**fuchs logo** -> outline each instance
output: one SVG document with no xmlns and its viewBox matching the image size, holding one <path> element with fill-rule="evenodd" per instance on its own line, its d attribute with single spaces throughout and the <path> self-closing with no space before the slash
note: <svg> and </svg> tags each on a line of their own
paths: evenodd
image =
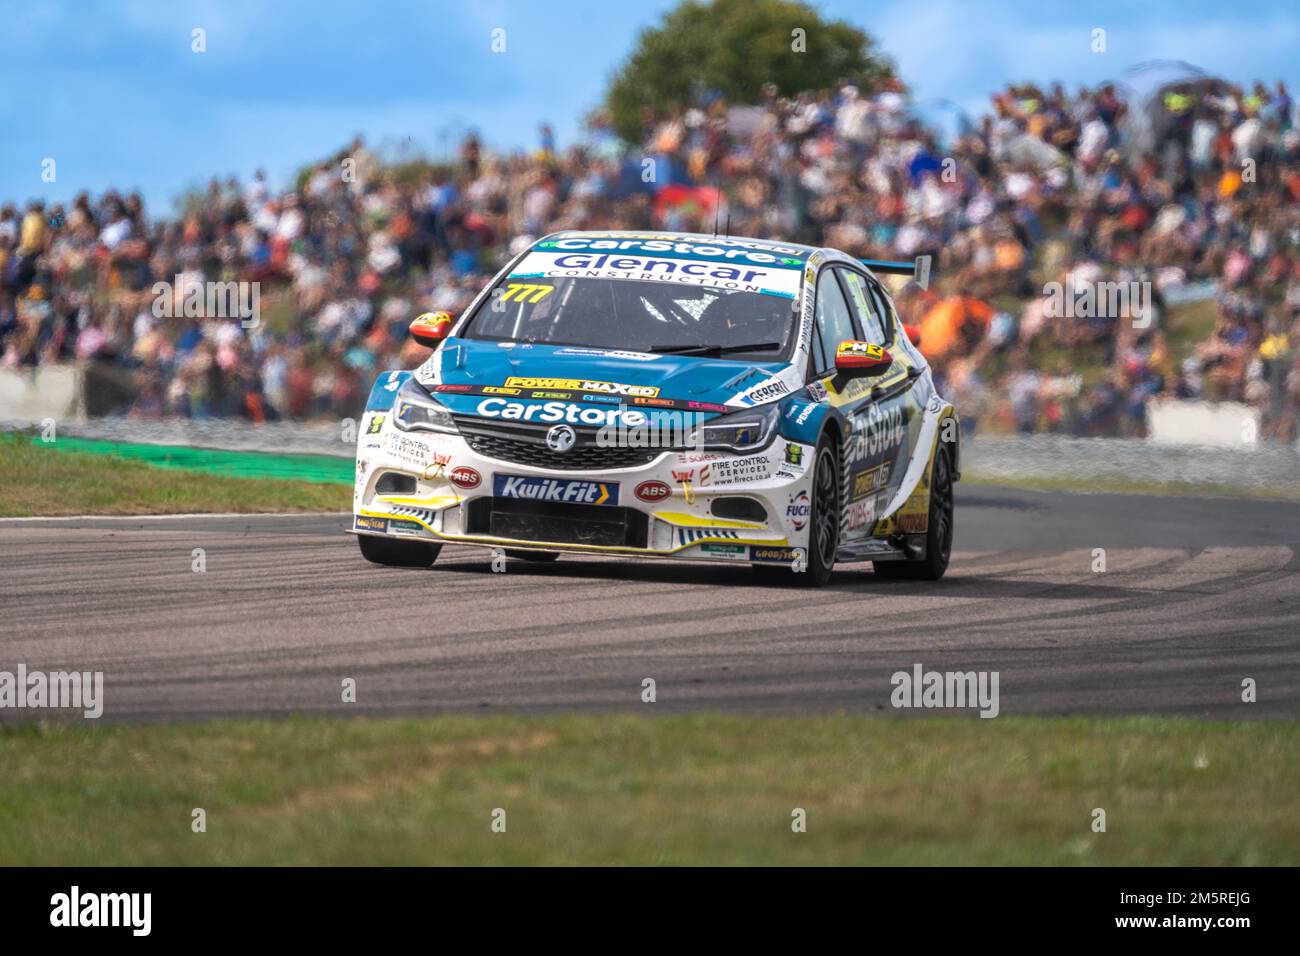
<svg viewBox="0 0 1300 956">
<path fill-rule="evenodd" d="M 452 470 L 449 477 L 451 482 L 457 486 L 466 489 L 472 489 L 477 487 L 481 484 L 482 478 L 480 473 L 475 469 L 465 466 L 461 466 Z"/>
<path fill-rule="evenodd" d="M 807 491 L 802 491 L 791 500 L 785 512 L 795 530 L 802 530 L 807 525 L 811 509 Z"/>
<path fill-rule="evenodd" d="M 657 502 L 671 496 L 671 489 L 666 483 L 656 480 L 644 481 L 636 487 L 634 494 L 640 500 L 648 502 Z"/>
</svg>

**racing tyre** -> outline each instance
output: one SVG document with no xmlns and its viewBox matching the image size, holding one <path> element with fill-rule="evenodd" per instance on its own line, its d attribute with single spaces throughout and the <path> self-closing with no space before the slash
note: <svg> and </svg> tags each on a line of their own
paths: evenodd
<svg viewBox="0 0 1300 956">
<path fill-rule="evenodd" d="M 815 454 L 811 498 L 809 543 L 804 571 L 796 572 L 790 566 L 753 564 L 754 575 L 764 583 L 791 584 L 818 588 L 828 583 L 833 572 L 838 544 L 840 521 L 840 476 L 837 452 L 832 441 L 824 435 L 819 442 Z"/>
<path fill-rule="evenodd" d="M 560 556 L 558 552 L 544 551 L 531 551 L 510 549 L 506 549 L 505 553 L 508 557 L 518 559 L 535 562 L 554 562 Z"/>
<path fill-rule="evenodd" d="M 951 452 L 948 444 L 942 443 L 937 453 L 932 478 L 928 529 L 926 535 L 926 553 L 924 558 L 915 560 L 874 562 L 875 573 L 884 578 L 934 581 L 943 577 L 949 563 L 953 534 L 953 490 Z"/>
<path fill-rule="evenodd" d="M 368 535 L 358 535 L 358 541 L 363 557 L 370 562 L 387 566 L 406 567 L 431 567 L 440 553 L 441 545 L 415 541 L 400 541 L 387 538 Z"/>
</svg>

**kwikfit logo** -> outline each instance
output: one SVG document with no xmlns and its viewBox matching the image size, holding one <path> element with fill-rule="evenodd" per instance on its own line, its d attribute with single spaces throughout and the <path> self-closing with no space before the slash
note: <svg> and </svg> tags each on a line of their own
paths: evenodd
<svg viewBox="0 0 1300 956">
<path fill-rule="evenodd" d="M 616 505 L 618 501 L 618 483 L 581 480 L 567 480 L 522 476 L 497 475 L 494 484 L 494 494 L 499 497 L 553 502 L 604 505 Z"/>
</svg>

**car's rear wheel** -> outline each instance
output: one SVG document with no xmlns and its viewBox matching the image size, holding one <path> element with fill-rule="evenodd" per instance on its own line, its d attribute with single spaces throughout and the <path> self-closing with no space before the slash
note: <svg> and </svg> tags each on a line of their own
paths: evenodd
<svg viewBox="0 0 1300 956">
<path fill-rule="evenodd" d="M 508 557 L 518 559 L 535 562 L 553 562 L 560 556 L 559 552 L 547 551 L 534 551 L 511 549 L 506 549 L 505 553 Z"/>
<path fill-rule="evenodd" d="M 815 452 L 809 523 L 809 540 L 801 571 L 782 565 L 752 565 L 755 576 L 766 583 L 787 583 L 815 587 L 820 587 L 829 582 L 833 571 L 838 547 L 840 519 L 840 475 L 837 451 L 831 439 L 823 434 Z"/>
<path fill-rule="evenodd" d="M 441 545 L 418 541 L 403 541 L 369 535 L 358 535 L 357 539 L 364 558 L 370 562 L 387 566 L 406 567 L 431 567 L 441 551 Z"/>
<path fill-rule="evenodd" d="M 921 580 L 937 580 L 943 577 L 949 563 L 953 537 L 954 515 L 951 455 L 949 445 L 941 444 L 937 452 L 932 477 L 928 527 L 926 534 L 926 552 L 923 558 L 914 560 L 879 562 L 874 563 L 875 573 L 883 578 Z"/>
</svg>

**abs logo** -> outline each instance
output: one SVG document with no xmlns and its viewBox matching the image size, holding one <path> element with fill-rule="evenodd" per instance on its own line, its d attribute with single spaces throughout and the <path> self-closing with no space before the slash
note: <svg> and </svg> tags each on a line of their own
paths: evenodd
<svg viewBox="0 0 1300 956">
<path fill-rule="evenodd" d="M 475 469 L 465 466 L 461 466 L 452 470 L 449 476 L 450 481 L 458 487 L 469 490 L 478 487 L 482 482 L 481 474 Z"/>
<path fill-rule="evenodd" d="M 635 489 L 634 494 L 640 500 L 653 503 L 666 499 L 671 496 L 671 488 L 664 482 L 656 480 L 641 482 Z"/>
<path fill-rule="evenodd" d="M 810 517 L 811 509 L 809 497 L 807 491 L 802 491 L 791 499 L 785 514 L 796 531 L 802 531 L 806 526 Z"/>
</svg>

